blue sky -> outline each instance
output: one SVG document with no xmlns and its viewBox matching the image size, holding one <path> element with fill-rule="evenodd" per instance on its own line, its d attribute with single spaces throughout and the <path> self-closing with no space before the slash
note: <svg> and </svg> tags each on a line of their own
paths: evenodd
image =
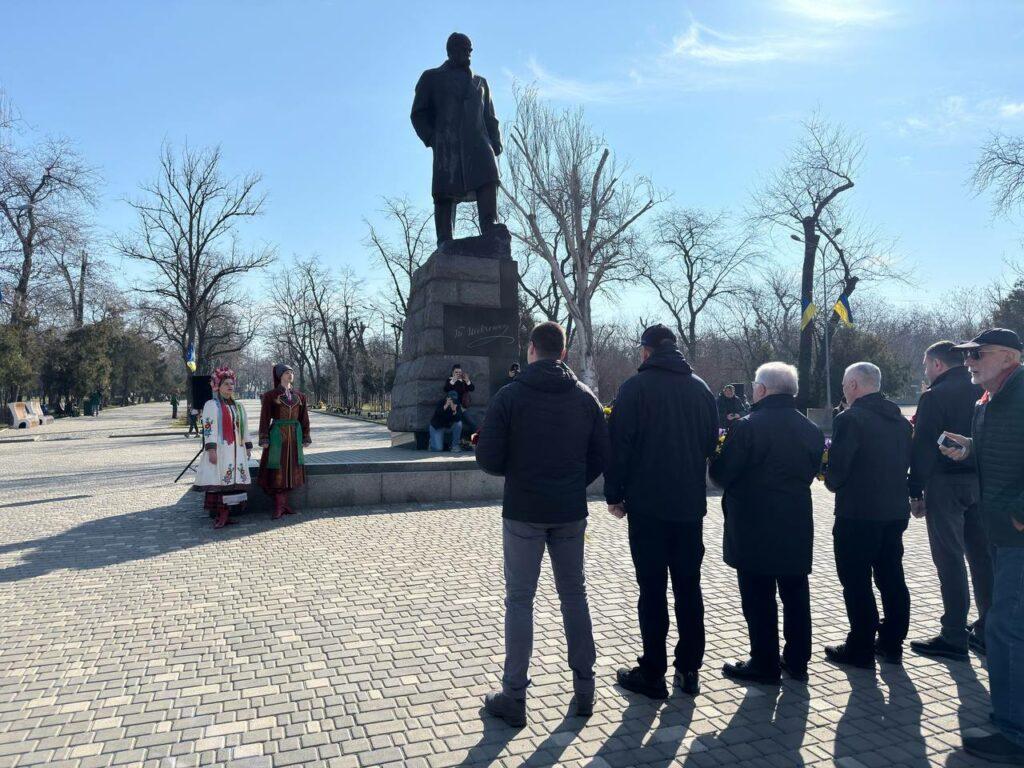
<svg viewBox="0 0 1024 768">
<path fill-rule="evenodd" d="M 467 32 L 474 41 L 474 69 L 490 81 L 499 117 L 511 119 L 513 79 L 532 83 L 559 105 L 583 103 L 591 123 L 635 172 L 649 176 L 680 205 L 743 210 L 762 176 L 778 165 L 814 108 L 861 136 L 866 156 L 849 204 L 899 243 L 899 251 L 918 266 L 919 287 L 892 293 L 900 301 L 930 301 L 956 286 L 989 283 L 1022 248 L 1023 223 L 991 219 L 988 200 L 972 198 L 965 182 L 980 145 L 992 130 L 1024 134 L 1024 4 L 1012 2 L 831 2 L 827 0 L 778 0 L 774 2 L 437 2 L 112 2 L 38 2 L 4 3 L 0 83 L 27 122 L 43 132 L 68 136 L 105 178 L 97 219 L 101 230 L 114 231 L 131 223 L 130 211 L 120 200 L 154 175 L 160 142 L 221 145 L 228 171 L 262 171 L 268 199 L 265 216 L 245 228 L 246 239 L 275 243 L 281 255 L 318 253 L 331 265 L 349 264 L 373 279 L 364 245 L 364 216 L 372 216 L 383 195 L 405 195 L 429 205 L 430 156 L 413 134 L 407 115 L 419 72 L 444 60 L 444 40 L 453 29 Z M 799 245 L 780 243 L 782 260 L 799 258 Z"/>
</svg>

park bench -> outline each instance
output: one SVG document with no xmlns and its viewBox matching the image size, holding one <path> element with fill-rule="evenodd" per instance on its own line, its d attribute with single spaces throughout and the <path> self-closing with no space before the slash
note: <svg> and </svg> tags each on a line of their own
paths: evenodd
<svg viewBox="0 0 1024 768">
<path fill-rule="evenodd" d="M 48 424 L 53 423 L 54 419 L 52 415 L 46 414 L 44 409 L 39 399 L 35 398 L 28 402 L 27 404 L 29 412 L 37 418 L 41 424 Z"/>
<path fill-rule="evenodd" d="M 12 419 L 12 426 L 16 429 L 24 429 L 39 426 L 41 422 L 29 409 L 24 402 L 10 402 L 8 406 Z"/>
</svg>

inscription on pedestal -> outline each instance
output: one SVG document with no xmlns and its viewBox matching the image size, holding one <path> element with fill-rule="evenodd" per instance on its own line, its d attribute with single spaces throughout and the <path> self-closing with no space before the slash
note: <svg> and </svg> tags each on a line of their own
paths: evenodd
<svg viewBox="0 0 1024 768">
<path fill-rule="evenodd" d="M 444 309 L 443 322 L 444 348 L 446 353 L 481 356 L 514 358 L 516 354 L 516 336 L 518 320 L 515 308 L 484 308 L 446 305 Z"/>
</svg>

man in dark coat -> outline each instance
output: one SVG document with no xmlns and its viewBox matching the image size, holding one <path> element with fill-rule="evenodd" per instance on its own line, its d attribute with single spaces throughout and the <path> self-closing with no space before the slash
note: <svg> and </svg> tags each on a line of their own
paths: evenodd
<svg viewBox="0 0 1024 768">
<path fill-rule="evenodd" d="M 501 136 L 488 84 L 484 78 L 474 74 L 470 67 L 472 48 L 470 39 L 465 34 L 453 33 L 447 40 L 448 60 L 439 67 L 424 71 L 416 86 L 411 118 L 414 129 L 425 145 L 433 150 L 433 171 L 432 192 L 435 204 L 435 222 L 438 245 L 452 239 L 457 202 L 477 200 L 481 232 L 486 232 L 494 227 L 497 211 L 496 198 L 499 175 L 496 157 L 502 152 Z"/>
<path fill-rule="evenodd" d="M 669 624 L 666 589 L 671 574 L 679 641 L 675 650 L 675 683 L 691 696 L 699 693 L 699 669 L 703 660 L 705 642 L 703 601 L 700 582 L 700 568 L 703 555 L 702 522 L 706 512 L 706 465 L 718 442 L 718 420 L 715 398 L 703 380 L 696 376 L 676 345 L 676 336 L 661 323 L 645 330 L 640 340 L 642 361 L 637 374 L 626 381 L 619 390 L 609 423 L 613 460 L 605 476 L 605 495 L 611 515 L 627 518 L 629 543 L 639 589 L 638 615 L 644 650 L 635 668 L 618 670 L 617 681 L 624 688 L 661 700 L 669 695 L 664 678 L 667 670 L 666 642 Z"/>
<path fill-rule="evenodd" d="M 749 411 L 746 401 L 735 394 L 735 387 L 731 384 L 724 387 L 717 399 L 717 404 L 720 426 L 728 430 Z"/>
<path fill-rule="evenodd" d="M 566 332 L 555 322 L 536 325 L 529 338 L 528 365 L 513 382 L 501 388 L 490 401 L 476 447 L 476 461 L 485 472 L 504 476 L 503 521 L 504 572 L 506 585 L 505 644 L 506 651 L 502 690 L 485 696 L 485 710 L 515 726 L 525 725 L 529 662 L 533 644 L 533 606 L 544 550 L 548 551 L 561 607 L 575 694 L 575 714 L 588 717 L 593 711 L 595 649 L 584 574 L 584 538 L 587 522 L 587 488 L 607 466 L 609 455 L 607 429 L 601 404 L 565 364 Z"/>
<path fill-rule="evenodd" d="M 1015 331 L 994 327 L 956 348 L 965 350 L 972 381 L 986 391 L 976 407 L 972 425 L 972 437 L 946 432 L 958 447 L 940 449 L 947 458 L 972 461 L 978 470 L 981 512 L 994 553 L 994 580 L 992 602 L 985 621 L 987 662 L 992 706 L 992 722 L 1000 731 L 986 736 L 963 737 L 965 752 L 998 763 L 1024 765 L 1024 594 L 1024 471 L 1024 368 L 1020 365 L 1023 346 Z"/>
<path fill-rule="evenodd" d="M 825 647 L 826 658 L 836 663 L 874 669 L 874 655 L 889 663 L 902 662 L 902 644 L 909 628 L 910 599 L 903 568 L 903 536 L 909 517 L 907 474 L 911 451 L 911 426 L 896 404 L 881 395 L 881 370 L 872 363 L 862 362 L 848 366 L 842 382 L 843 393 L 850 407 L 835 418 L 825 483 L 836 495 L 833 535 L 835 559 L 850 624 L 846 643 Z M 885 618 L 880 621 L 872 586 L 872 577 L 881 595 Z"/>
<path fill-rule="evenodd" d="M 719 454 L 711 463 L 710 476 L 724 491 L 725 536 L 723 549 L 725 562 L 737 570 L 742 607 L 750 639 L 750 660 L 724 664 L 723 673 L 729 678 L 776 684 L 780 679 L 780 667 L 795 679 L 805 681 L 811 653 L 811 617 L 808 576 L 812 570 L 813 514 L 810 486 L 820 469 L 824 446 L 823 432 L 796 409 L 798 379 L 796 367 L 777 362 L 761 365 L 755 374 L 752 412 L 735 423 Z M 785 647 L 780 660 L 776 591 L 783 602 Z"/>
<path fill-rule="evenodd" d="M 916 518 L 925 517 L 931 553 L 938 574 L 943 606 L 940 633 L 931 639 L 911 641 L 910 648 L 921 655 L 967 661 L 969 646 L 984 652 L 984 625 L 992 594 L 993 570 L 990 548 L 978 504 L 979 494 L 977 474 L 973 463 L 956 462 L 941 455 L 938 444 L 939 436 L 946 431 L 969 435 L 976 404 L 983 394 L 981 387 L 971 382 L 970 374 L 963 363 L 963 352 L 955 349 L 952 341 L 940 341 L 930 346 L 923 357 L 925 374 L 931 386 L 919 398 L 914 425 L 913 447 L 909 481 L 911 512 Z M 971 599 L 967 565 L 973 581 L 978 620 L 969 630 L 967 622 Z"/>
</svg>

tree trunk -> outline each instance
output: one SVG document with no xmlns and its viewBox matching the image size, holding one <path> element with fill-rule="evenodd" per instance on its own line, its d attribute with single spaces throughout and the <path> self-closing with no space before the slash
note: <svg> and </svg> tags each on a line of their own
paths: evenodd
<svg viewBox="0 0 1024 768">
<path fill-rule="evenodd" d="M 576 328 L 576 339 L 581 349 L 579 378 L 585 384 L 599 397 L 598 383 L 592 329 L 590 318 L 590 307 L 588 299 L 583 299 L 578 302 L 583 317 L 577 319 Z"/>
<path fill-rule="evenodd" d="M 803 240 L 805 248 L 801 281 L 801 323 L 803 308 L 811 302 L 813 297 L 813 287 L 814 269 L 818 238 L 815 228 L 816 221 L 812 216 L 802 219 L 803 233 Z M 810 402 L 810 386 L 812 375 L 813 328 L 811 323 L 807 323 L 802 329 L 800 335 L 798 362 L 798 375 L 801 386 L 797 404 L 800 409 L 805 411 Z"/>
<path fill-rule="evenodd" d="M 28 297 L 27 295 L 33 260 L 33 246 L 23 244 L 22 248 L 23 256 L 23 261 L 17 284 L 16 285 L 12 302 L 11 324 L 17 327 L 22 326 L 27 319 Z"/>
</svg>

